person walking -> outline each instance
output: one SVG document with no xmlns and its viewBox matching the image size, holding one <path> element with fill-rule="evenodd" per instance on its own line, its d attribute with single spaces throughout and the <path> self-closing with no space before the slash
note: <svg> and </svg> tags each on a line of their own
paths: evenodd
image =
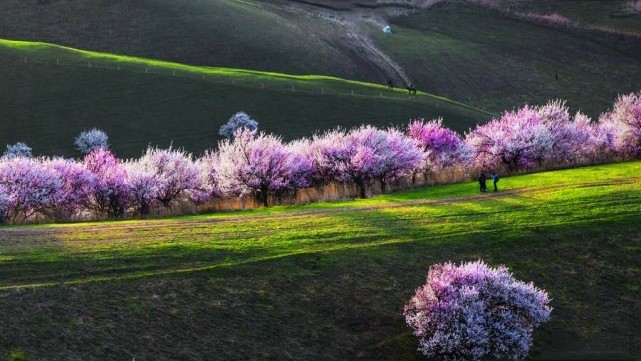
<svg viewBox="0 0 641 361">
<path fill-rule="evenodd" d="M 487 178 L 484 172 L 482 172 L 479 177 L 478 182 L 479 180 L 480 191 L 482 192 L 486 192 L 486 182 Z"/>
<path fill-rule="evenodd" d="M 499 182 L 499 177 L 497 173 L 495 172 L 494 171 L 491 175 L 492 181 L 493 179 L 494 192 L 496 192 L 498 191 L 497 186 L 498 180 Z"/>
</svg>

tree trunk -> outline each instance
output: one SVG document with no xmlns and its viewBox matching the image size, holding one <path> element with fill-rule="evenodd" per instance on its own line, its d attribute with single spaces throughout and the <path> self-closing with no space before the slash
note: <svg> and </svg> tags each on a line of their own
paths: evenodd
<svg viewBox="0 0 641 361">
<path fill-rule="evenodd" d="M 359 180 L 355 182 L 359 188 L 360 198 L 366 198 L 366 186 L 364 181 L 360 180 Z"/>
<path fill-rule="evenodd" d="M 141 202 L 140 209 L 140 213 L 143 217 L 149 214 L 150 208 L 148 203 L 144 200 Z"/>
<path fill-rule="evenodd" d="M 386 189 L 386 182 L 384 178 L 383 178 L 379 179 L 379 180 L 381 191 L 381 193 L 385 193 Z"/>
<path fill-rule="evenodd" d="M 268 202 L 269 198 L 269 191 L 267 186 L 263 185 L 260 189 L 259 201 L 263 204 L 264 207 L 268 207 L 269 206 Z"/>
</svg>

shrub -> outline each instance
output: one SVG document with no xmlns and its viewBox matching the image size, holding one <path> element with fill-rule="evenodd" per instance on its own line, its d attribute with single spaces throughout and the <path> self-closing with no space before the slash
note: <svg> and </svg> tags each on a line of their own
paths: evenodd
<svg viewBox="0 0 641 361">
<path fill-rule="evenodd" d="M 511 360 L 521 360 L 526 357 L 532 342 L 533 329 L 548 320 L 551 310 L 547 293 L 530 284 L 516 280 L 505 266 L 492 268 L 480 261 L 457 264 L 449 263 L 437 264 L 430 267 L 427 276 L 427 283 L 419 288 L 404 309 L 404 316 L 414 335 L 419 338 L 419 349 L 424 355 L 446 361 L 476 361 L 488 357 Z"/>
<path fill-rule="evenodd" d="M 74 143 L 77 150 L 83 154 L 88 154 L 97 149 L 109 150 L 108 139 L 107 135 L 104 131 L 94 128 L 92 130 L 86 131 L 81 132 L 78 137 L 77 136 Z"/>
</svg>

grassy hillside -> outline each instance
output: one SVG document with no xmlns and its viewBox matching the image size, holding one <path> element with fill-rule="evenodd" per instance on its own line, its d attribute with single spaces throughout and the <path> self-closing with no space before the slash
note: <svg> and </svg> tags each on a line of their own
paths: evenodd
<svg viewBox="0 0 641 361">
<path fill-rule="evenodd" d="M 401 318 L 402 306 L 424 279 L 426 267 L 436 262 L 483 259 L 492 264 L 507 264 L 519 279 L 530 280 L 550 293 L 554 309 L 551 320 L 536 332 L 531 360 L 618 358 L 640 354 L 641 339 L 636 331 L 641 319 L 641 233 L 637 224 L 641 205 L 641 161 L 505 178 L 500 181 L 501 192 L 479 195 L 473 183 L 426 188 L 362 200 L 158 220 L 5 227 L 0 230 L 0 329 L 0 354 L 26 355 L 26 360 L 115 359 L 162 360 L 262 359 L 331 360 L 420 360 L 415 339 L 411 336 Z"/>
<path fill-rule="evenodd" d="M 556 97 L 568 98 L 570 106 L 596 116 L 620 93 L 638 90 L 641 79 L 641 41 L 579 29 L 558 29 L 517 19 L 513 16 L 456 1 L 447 1 L 413 16 L 389 19 L 384 9 L 373 9 L 357 6 L 371 1 L 349 1 L 331 2 L 324 0 L 302 1 L 276 0 L 142 0 L 138 1 L 88 0 L 46 0 L 43 5 L 36 1 L 8 0 L 0 3 L 0 38 L 46 41 L 86 49 L 175 61 L 184 63 L 272 71 L 294 74 L 324 74 L 382 83 L 390 77 L 390 70 L 370 51 L 365 51 L 353 35 L 366 36 L 368 26 L 381 52 L 400 65 L 408 76 L 420 89 L 495 111 L 501 111 L 525 103 L 540 103 Z M 538 0 L 513 2 L 512 10 L 521 12 L 560 13 L 591 26 L 603 26 L 631 32 L 641 32 L 639 16 L 619 16 L 619 9 L 625 1 L 571 0 L 567 1 Z M 390 20 L 395 33 L 384 38 L 379 25 Z M 300 3 L 318 4 L 322 7 L 304 6 Z"/>
<path fill-rule="evenodd" d="M 0 60 L 3 68 L 0 89 L 0 145 L 24 140 L 33 147 L 36 153 L 74 155 L 73 139 L 83 129 L 98 127 L 107 131 L 114 150 L 121 156 L 137 156 L 148 143 L 167 146 L 171 143 L 198 152 L 215 145 L 218 138 L 217 130 L 235 111 L 244 110 L 256 118 L 263 130 L 281 135 L 287 139 L 310 135 L 314 132 L 338 126 L 351 127 L 365 123 L 382 126 L 407 124 L 410 118 L 444 116 L 448 125 L 461 131 L 490 118 L 487 113 L 443 98 L 425 94 L 409 97 L 405 91 L 390 92 L 384 86 L 323 76 L 299 76 L 234 69 L 191 66 L 154 60 L 83 51 L 40 43 L 0 40 Z"/>
<path fill-rule="evenodd" d="M 440 4 L 423 13 L 393 20 L 395 32 L 391 37 L 374 32 L 378 45 L 411 75 L 420 89 L 440 94 L 487 109 L 497 111 L 526 103 L 539 104 L 554 98 L 567 99 L 570 107 L 596 117 L 609 106 L 619 93 L 638 91 L 641 85 L 641 39 L 626 38 L 579 29 L 559 28 L 527 22 L 496 11 L 459 4 Z M 560 77 L 555 81 L 555 73 Z"/>
<path fill-rule="evenodd" d="M 329 23 L 316 23 L 312 32 L 293 18 L 275 14 L 271 5 L 255 1 L 231 0 L 202 1 L 192 0 L 47 0 L 43 2 L 15 0 L 0 1 L 0 38 L 43 41 L 94 50 L 155 58 L 192 64 L 242 68 L 302 74 L 330 74 L 349 78 L 366 79 L 377 73 L 370 66 L 358 61 L 359 57 L 348 49 L 325 41 L 334 35 L 337 29 Z"/>
</svg>

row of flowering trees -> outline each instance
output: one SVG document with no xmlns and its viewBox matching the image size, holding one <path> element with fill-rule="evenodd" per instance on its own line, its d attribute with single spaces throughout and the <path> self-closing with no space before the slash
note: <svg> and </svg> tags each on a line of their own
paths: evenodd
<svg viewBox="0 0 641 361">
<path fill-rule="evenodd" d="M 217 148 L 197 158 L 180 149 L 148 148 L 140 158 L 125 160 L 117 158 L 108 148 L 106 134 L 94 129 L 76 140 L 76 146 L 85 155 L 79 159 L 32 157 L 30 148 L 24 143 L 10 145 L 0 161 L 0 221 L 20 222 L 44 218 L 62 220 L 92 217 L 119 217 L 129 214 L 146 215 L 153 207 L 168 207 L 181 202 L 202 202 L 218 197 L 254 197 L 267 207 L 270 199 L 294 194 L 299 189 L 313 186 L 318 187 L 335 182 L 349 182 L 356 185 L 364 198 L 368 188 L 376 184 L 384 192 L 391 181 L 410 180 L 436 172 L 446 172 L 454 167 L 475 170 L 498 170 L 513 172 L 562 164 L 567 165 L 641 156 L 641 92 L 619 97 L 611 111 L 602 115 L 598 121 L 592 121 L 583 114 L 570 115 L 564 103 L 557 101 L 541 106 L 525 106 L 476 127 L 463 136 L 443 126 L 441 119 L 429 121 L 415 120 L 404 129 L 363 126 L 350 130 L 336 129 L 286 143 L 280 137 L 256 131 L 257 123 L 243 114 L 236 114 L 231 125 L 222 126 L 227 138 L 219 143 Z"/>
</svg>

